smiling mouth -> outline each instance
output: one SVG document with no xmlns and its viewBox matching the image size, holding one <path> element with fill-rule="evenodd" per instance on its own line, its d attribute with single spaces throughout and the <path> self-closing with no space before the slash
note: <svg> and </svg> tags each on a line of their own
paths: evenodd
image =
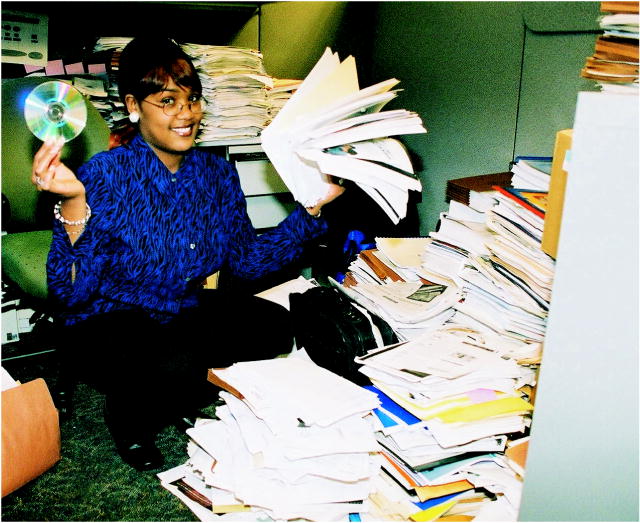
<svg viewBox="0 0 640 523">
<path fill-rule="evenodd" d="M 174 132 L 180 136 L 184 137 L 188 137 L 191 136 L 193 129 L 193 125 L 189 125 L 191 126 L 179 127 L 175 127 L 171 129 Z"/>
</svg>

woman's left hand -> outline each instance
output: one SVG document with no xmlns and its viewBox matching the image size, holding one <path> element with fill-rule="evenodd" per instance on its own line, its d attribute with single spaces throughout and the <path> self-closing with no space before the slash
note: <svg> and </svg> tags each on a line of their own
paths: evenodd
<svg viewBox="0 0 640 523">
<path fill-rule="evenodd" d="M 332 183 L 329 184 L 327 193 L 325 197 L 321 200 L 313 207 L 306 207 L 307 212 L 312 216 L 318 216 L 320 213 L 323 206 L 339 197 L 339 196 L 343 194 L 346 189 L 338 182 L 336 182 L 336 178 L 331 177 Z"/>
</svg>

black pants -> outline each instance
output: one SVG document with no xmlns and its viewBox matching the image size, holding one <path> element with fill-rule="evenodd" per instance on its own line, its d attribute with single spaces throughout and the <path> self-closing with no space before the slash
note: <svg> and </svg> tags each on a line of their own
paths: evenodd
<svg viewBox="0 0 640 523">
<path fill-rule="evenodd" d="M 153 436 L 174 417 L 185 415 L 194 409 L 212 403 L 220 390 L 207 381 L 207 369 L 215 367 L 226 367 L 236 362 L 271 358 L 290 351 L 293 346 L 293 335 L 288 312 L 284 307 L 254 296 L 237 296 L 217 290 L 202 290 L 199 299 L 199 306 L 182 312 L 171 322 L 162 324 L 150 318 L 142 311 L 119 311 L 94 317 L 68 328 L 66 362 L 81 379 L 93 385 L 105 394 L 111 416 L 118 420 L 118 425 L 126 426 L 132 438 Z"/>
</svg>

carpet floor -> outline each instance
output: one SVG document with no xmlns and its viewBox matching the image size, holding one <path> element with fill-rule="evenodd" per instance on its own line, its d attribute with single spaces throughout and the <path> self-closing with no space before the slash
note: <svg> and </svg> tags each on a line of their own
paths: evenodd
<svg viewBox="0 0 640 523">
<path fill-rule="evenodd" d="M 47 472 L 2 499 L 1 516 L 2 521 L 197 521 L 192 512 L 178 499 L 162 487 L 156 473 L 184 463 L 188 457 L 186 452 L 188 436 L 173 426 L 165 428 L 158 436 L 157 444 L 165 458 L 165 465 L 159 470 L 140 473 L 121 461 L 103 419 L 103 395 L 83 383 L 77 385 L 73 413 L 69 419 L 61 421 L 61 460 Z M 55 385 L 55 378 L 52 353 L 4 361 L 6 351 L 3 346 L 3 365 L 15 379 L 24 382 L 40 377 L 44 378 L 50 388 Z M 214 405 L 203 411 L 212 416 L 216 409 Z"/>
</svg>

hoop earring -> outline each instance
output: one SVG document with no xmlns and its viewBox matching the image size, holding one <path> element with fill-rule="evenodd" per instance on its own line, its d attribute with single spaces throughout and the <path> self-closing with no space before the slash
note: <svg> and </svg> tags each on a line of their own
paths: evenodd
<svg viewBox="0 0 640 523">
<path fill-rule="evenodd" d="M 140 117 L 138 112 L 133 112 L 129 114 L 129 119 L 131 123 L 136 123 L 139 121 Z"/>
</svg>

